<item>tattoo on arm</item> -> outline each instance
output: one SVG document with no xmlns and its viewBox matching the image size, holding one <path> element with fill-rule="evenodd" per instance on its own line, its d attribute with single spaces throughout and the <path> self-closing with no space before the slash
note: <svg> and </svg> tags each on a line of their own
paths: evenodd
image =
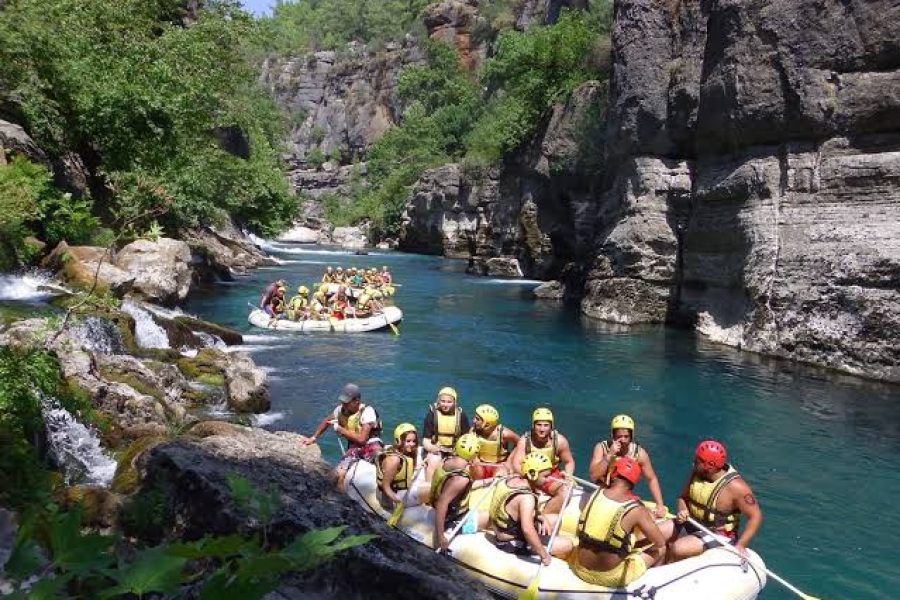
<svg viewBox="0 0 900 600">
<path fill-rule="evenodd" d="M 744 500 L 747 505 L 754 505 L 757 503 L 755 497 L 751 494 L 749 493 L 744 496 Z"/>
</svg>

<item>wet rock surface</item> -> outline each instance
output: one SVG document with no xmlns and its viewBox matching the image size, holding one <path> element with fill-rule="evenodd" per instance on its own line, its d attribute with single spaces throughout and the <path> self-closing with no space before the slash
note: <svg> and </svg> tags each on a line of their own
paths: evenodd
<svg viewBox="0 0 900 600">
<path fill-rule="evenodd" d="M 133 289 L 147 299 L 165 305 L 174 305 L 185 299 L 191 286 L 191 255 L 190 248 L 186 242 L 167 238 L 160 238 L 156 241 L 144 240 L 137 240 L 123 247 L 116 255 L 115 264 L 134 277 Z"/>
<path fill-rule="evenodd" d="M 197 424 L 189 433 L 195 438 L 162 443 L 145 452 L 138 461 L 144 492 L 156 488 L 166 490 L 171 517 L 165 529 L 167 535 L 195 539 L 205 535 L 255 531 L 260 525 L 243 512 L 232 499 L 226 475 L 242 476 L 259 490 L 275 489 L 283 506 L 274 516 L 270 531 L 275 543 L 283 543 L 309 530 L 345 524 L 348 534 L 373 533 L 379 535 L 374 541 L 354 549 L 310 573 L 291 576 L 279 593 L 280 597 L 361 598 L 491 598 L 484 589 L 451 563 L 367 515 L 361 507 L 333 489 L 326 464 L 320 460 L 317 447 L 301 448 L 297 435 L 284 432 L 275 433 L 218 422 Z"/>
</svg>

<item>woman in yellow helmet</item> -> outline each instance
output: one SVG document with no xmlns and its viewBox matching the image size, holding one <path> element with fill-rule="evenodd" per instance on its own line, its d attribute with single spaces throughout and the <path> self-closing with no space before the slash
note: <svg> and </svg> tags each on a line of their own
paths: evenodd
<svg viewBox="0 0 900 600">
<path fill-rule="evenodd" d="M 474 411 L 472 432 L 478 436 L 479 442 L 479 453 L 476 461 L 472 468 L 473 479 L 478 480 L 490 478 L 497 476 L 505 476 L 509 471 L 506 463 L 511 448 L 515 447 L 519 439 L 519 435 L 499 423 L 499 413 L 494 407 L 488 404 L 481 404 Z"/>
<path fill-rule="evenodd" d="M 469 431 L 470 427 L 469 419 L 458 403 L 457 391 L 451 387 L 443 387 L 438 392 L 435 402 L 429 408 L 424 420 L 423 435 L 423 446 L 428 453 L 448 455 L 452 453 L 455 442 L 463 432 Z"/>
<path fill-rule="evenodd" d="M 298 287 L 296 295 L 292 297 L 287 307 L 287 315 L 290 320 L 304 320 L 309 318 L 309 289 L 302 285 Z"/>
<path fill-rule="evenodd" d="M 387 510 L 393 510 L 396 504 L 402 502 L 407 507 L 419 505 L 428 498 L 428 485 L 420 478 L 413 479 L 418 463 L 418 436 L 415 426 L 409 423 L 402 423 L 394 429 L 393 443 L 377 456 L 375 461 L 377 486 L 376 496 L 380 504 Z"/>
<path fill-rule="evenodd" d="M 635 460 L 641 468 L 651 494 L 656 505 L 654 512 L 658 518 L 662 518 L 667 514 L 668 509 L 663 500 L 660 484 L 647 451 L 634 440 L 635 422 L 629 415 L 621 414 L 615 416 L 610 423 L 610 439 L 602 441 L 595 445 L 589 469 L 590 479 L 602 486 L 608 485 L 613 466 L 620 458 L 629 457 Z"/>
<path fill-rule="evenodd" d="M 540 407 L 533 412 L 531 429 L 521 436 L 509 460 L 510 466 L 514 469 L 519 469 L 525 456 L 533 452 L 542 453 L 550 462 L 553 469 L 550 475 L 539 489 L 552 497 L 543 510 L 545 514 L 559 514 L 566 495 L 566 487 L 563 483 L 563 473 L 570 475 L 574 474 L 575 463 L 568 439 L 555 428 L 553 412 L 548 408 Z"/>
</svg>

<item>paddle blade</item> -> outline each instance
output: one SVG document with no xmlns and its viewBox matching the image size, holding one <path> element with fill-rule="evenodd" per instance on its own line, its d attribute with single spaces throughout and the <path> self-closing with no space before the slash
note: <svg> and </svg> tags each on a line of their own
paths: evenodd
<svg viewBox="0 0 900 600">
<path fill-rule="evenodd" d="M 398 503 L 390 517 L 387 522 L 390 527 L 396 527 L 403 514 L 404 508 L 403 503 Z"/>
<path fill-rule="evenodd" d="M 540 577 L 536 576 L 525 590 L 518 595 L 518 600 L 537 600 L 539 591 L 539 578 Z"/>
<path fill-rule="evenodd" d="M 400 335 L 400 333 L 398 329 L 393 323 L 389 323 L 389 325 L 393 333 L 398 336 Z"/>
</svg>

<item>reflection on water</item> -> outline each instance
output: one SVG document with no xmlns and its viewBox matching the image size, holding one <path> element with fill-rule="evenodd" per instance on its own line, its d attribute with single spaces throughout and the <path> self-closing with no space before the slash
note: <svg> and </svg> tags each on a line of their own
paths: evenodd
<svg viewBox="0 0 900 600">
<path fill-rule="evenodd" d="M 253 358 L 279 375 L 270 382 L 274 410 L 284 415 L 274 426 L 308 433 L 333 406 L 342 383 L 353 380 L 362 387 L 364 400 L 376 404 L 388 431 L 403 419 L 419 423 L 438 388 L 453 384 L 469 414 L 482 401 L 498 407 L 504 424 L 523 432 L 535 405 L 551 405 L 560 429 L 571 440 L 579 474 L 586 474 L 592 444 L 606 436 L 610 417 L 624 411 L 636 418 L 638 439 L 649 449 L 667 499 L 673 503 L 689 471 L 693 447 L 706 436 L 725 440 L 732 459 L 753 486 L 767 515 L 764 527 L 754 543 L 772 569 L 811 593 L 836 598 L 880 598 L 900 585 L 891 557 L 897 555 L 889 536 L 870 535 L 867 514 L 878 514 L 878 528 L 889 531 L 900 527 L 893 500 L 900 496 L 900 388 L 781 361 L 710 343 L 688 332 L 656 326 L 624 327 L 586 319 L 566 303 L 534 302 L 528 285 L 502 284 L 473 285 L 480 280 L 464 274 L 465 262 L 396 254 L 387 257 L 337 256 L 333 265 L 375 267 L 388 263 L 401 286 L 396 300 L 405 313 L 399 337 L 384 333 L 352 335 L 254 331 L 246 340 L 257 349 Z M 255 301 L 264 283 L 283 276 L 293 286 L 319 279 L 323 266 L 300 259 L 193 299 L 190 310 L 248 332 L 246 300 Z M 762 597 L 768 600 L 791 598 L 772 581 Z M 323 441 L 323 454 L 333 460 L 339 453 L 332 437 Z M 321 264 L 323 255 L 310 255 Z"/>
</svg>

